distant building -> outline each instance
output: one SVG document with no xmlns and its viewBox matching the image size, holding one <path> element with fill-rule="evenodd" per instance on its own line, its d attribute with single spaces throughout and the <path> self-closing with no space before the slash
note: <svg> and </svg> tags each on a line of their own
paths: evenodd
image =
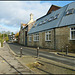
<svg viewBox="0 0 75 75">
<path fill-rule="evenodd" d="M 15 41 L 15 34 L 11 35 L 8 35 L 9 41 L 13 41 L 11 42 Z"/>
<path fill-rule="evenodd" d="M 35 22 L 34 20 L 33 22 L 33 14 L 31 12 L 30 17 L 30 21 L 26 24 L 21 23 L 21 26 L 19 34 L 19 43 L 23 45 L 27 46 L 27 34 L 30 30 Z"/>
<path fill-rule="evenodd" d="M 63 7 L 58 7 L 57 5 L 57 7 L 53 5 L 51 7 L 45 16 L 42 17 L 36 20 L 35 24 L 34 24 L 28 33 L 27 37 L 28 35 L 28 38 L 27 45 L 30 46 L 38 47 L 37 46 L 44 48 L 48 48 L 52 49 L 59 50 L 63 49 L 66 50 L 66 46 L 70 47 L 69 48 L 69 50 L 71 50 L 75 51 L 75 2 L 73 2 Z"/>
</svg>

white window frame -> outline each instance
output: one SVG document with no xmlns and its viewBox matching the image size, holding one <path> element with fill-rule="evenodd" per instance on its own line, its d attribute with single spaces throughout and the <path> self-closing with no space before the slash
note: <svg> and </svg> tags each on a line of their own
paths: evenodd
<svg viewBox="0 0 75 75">
<path fill-rule="evenodd" d="M 70 40 L 75 40 L 75 39 L 72 38 L 72 36 L 71 32 L 74 31 L 75 31 L 75 30 L 71 30 L 71 28 L 75 28 L 75 27 L 71 27 L 70 30 Z M 73 35 L 74 35 L 74 34 L 73 33 Z"/>
<path fill-rule="evenodd" d="M 49 38 L 49 35 L 51 35 L 51 29 L 50 31 L 46 31 L 45 34 L 45 41 L 51 41 Z M 48 40 L 47 40 L 46 36 L 48 35 Z M 50 32 L 50 33 L 49 34 L 49 32 Z"/>
<path fill-rule="evenodd" d="M 33 41 L 39 41 L 39 34 L 33 34 Z"/>
<path fill-rule="evenodd" d="M 53 16 L 49 18 L 48 21 L 50 21 L 54 20 L 54 17 Z"/>
<path fill-rule="evenodd" d="M 33 41 L 32 40 L 32 36 L 30 34 L 29 36 L 29 42 Z"/>
</svg>

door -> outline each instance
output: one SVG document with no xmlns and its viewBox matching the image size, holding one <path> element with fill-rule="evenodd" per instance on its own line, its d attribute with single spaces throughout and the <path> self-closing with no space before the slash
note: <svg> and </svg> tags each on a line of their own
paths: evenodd
<svg viewBox="0 0 75 75">
<path fill-rule="evenodd" d="M 27 31 L 25 31 L 25 46 L 27 46 Z"/>
</svg>

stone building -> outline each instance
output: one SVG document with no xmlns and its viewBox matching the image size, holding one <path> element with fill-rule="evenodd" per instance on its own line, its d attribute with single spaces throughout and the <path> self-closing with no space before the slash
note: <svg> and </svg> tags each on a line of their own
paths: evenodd
<svg viewBox="0 0 75 75">
<path fill-rule="evenodd" d="M 56 10 L 49 13 L 42 17 L 36 20 L 35 24 L 33 26 L 28 33 L 28 38 L 27 45 L 29 46 L 33 46 L 37 47 L 38 46 L 42 48 L 46 48 L 58 50 L 64 49 L 65 51 L 67 45 L 70 51 L 71 50 L 75 51 L 75 2 L 73 2 L 69 4 Z M 53 9 L 49 10 L 50 11 Z"/>
<path fill-rule="evenodd" d="M 31 12 L 30 17 L 30 21 L 26 24 L 21 23 L 21 27 L 19 33 L 19 43 L 23 45 L 27 46 L 27 34 L 28 32 L 32 27 L 35 22 L 34 20 L 33 22 L 33 14 Z"/>
</svg>

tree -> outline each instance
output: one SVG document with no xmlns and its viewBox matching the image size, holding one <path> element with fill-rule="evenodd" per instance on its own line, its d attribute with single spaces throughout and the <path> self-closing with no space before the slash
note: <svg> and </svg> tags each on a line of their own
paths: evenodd
<svg viewBox="0 0 75 75">
<path fill-rule="evenodd" d="M 15 33 L 11 32 L 11 36 L 12 35 Z"/>
</svg>

